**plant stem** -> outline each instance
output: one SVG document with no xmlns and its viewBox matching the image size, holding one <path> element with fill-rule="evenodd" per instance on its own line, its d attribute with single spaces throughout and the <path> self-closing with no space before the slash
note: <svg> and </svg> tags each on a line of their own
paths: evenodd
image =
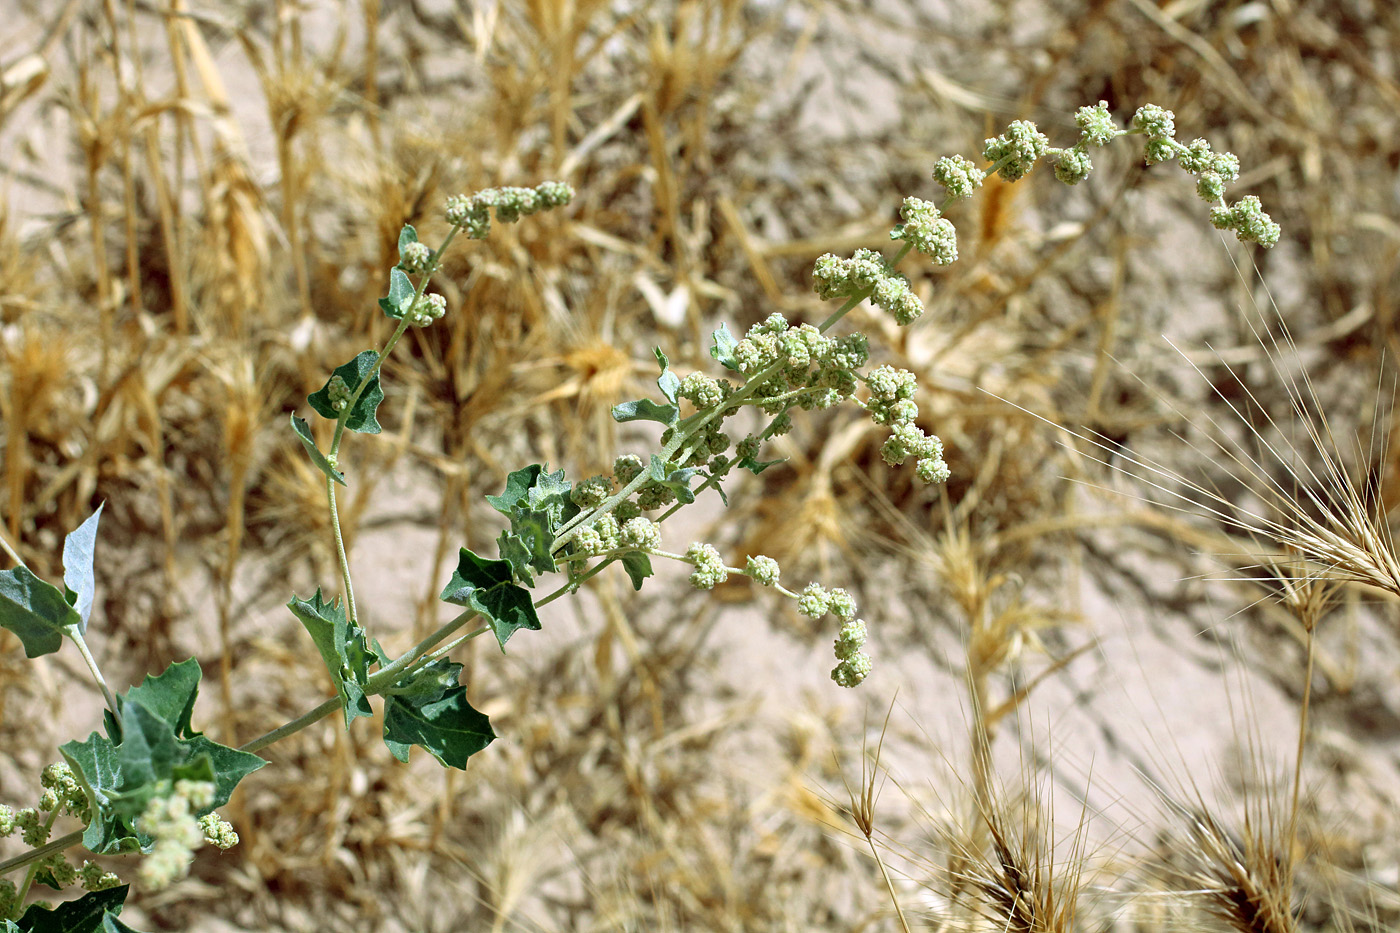
<svg viewBox="0 0 1400 933">
<path fill-rule="evenodd" d="M 358 625 L 358 616 L 348 560 L 342 531 L 339 520 L 335 492 L 335 481 L 327 475 L 325 482 L 333 537 L 342 577 L 342 584 L 346 599 L 346 608 L 348 620 L 352 624 Z"/>
<path fill-rule="evenodd" d="M 115 716 L 118 712 L 116 701 L 86 643 L 82 632 L 73 626 L 68 632 L 69 636 L 78 649 L 95 681 L 102 691 L 107 706 Z"/>
<path fill-rule="evenodd" d="M 329 454 L 332 463 L 336 462 L 348 420 L 359 400 L 409 326 L 409 318 L 406 313 L 399 321 L 395 330 L 377 356 L 372 368 L 356 385 L 347 404 L 337 419 Z M 359 624 L 350 570 L 336 503 L 334 480 L 327 476 L 326 487 L 331 523 L 346 601 L 347 617 L 352 624 Z M 460 228 L 452 227 L 443 242 L 429 259 L 429 269 L 435 269 L 439 259 L 455 237 Z M 414 308 L 423 295 L 432 273 L 422 275 L 408 308 Z"/>
<path fill-rule="evenodd" d="M 1292 797 L 1284 857 L 1285 875 L 1284 882 L 1291 893 L 1293 879 L 1294 851 L 1296 840 L 1303 761 L 1305 752 L 1315 655 L 1314 620 L 1306 628 L 1307 633 L 1305 678 L 1301 703 L 1298 738 L 1293 779 Z"/>
<path fill-rule="evenodd" d="M 0 863 L 0 876 L 43 858 L 55 852 L 64 850 L 81 842 L 84 830 L 76 830 L 40 846 Z"/>
</svg>

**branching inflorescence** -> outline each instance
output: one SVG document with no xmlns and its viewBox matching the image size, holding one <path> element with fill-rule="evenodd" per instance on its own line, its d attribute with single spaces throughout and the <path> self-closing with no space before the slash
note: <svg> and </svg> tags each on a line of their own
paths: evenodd
<svg viewBox="0 0 1400 933">
<path fill-rule="evenodd" d="M 764 555 L 748 555 L 743 568 L 726 566 L 714 545 L 695 541 L 682 554 L 662 550 L 661 523 L 710 487 L 724 497 L 723 482 L 737 468 L 757 474 L 778 462 L 761 460 L 764 443 L 793 429 L 793 411 L 821 411 L 849 401 L 889 433 L 880 454 L 893 467 L 913 459 L 915 475 L 926 484 L 942 483 L 951 475 L 940 439 L 920 428 L 915 375 L 884 364 L 866 372 L 872 351 L 864 333 L 828 334 L 851 309 L 868 300 L 904 327 L 921 317 L 923 305 L 897 266 L 912 249 L 942 267 L 958 259 L 956 229 L 933 202 L 907 197 L 890 238 L 903 244 L 892 258 L 865 248 L 845 258 L 829 254 L 815 260 L 812 283 L 819 298 L 843 301 L 822 324 L 794 323 L 774 313 L 736 339 L 723 324 L 712 335 L 711 355 L 727 376 L 672 373 L 667 355 L 656 349 L 661 399 L 625 401 L 611 409 L 617 422 L 649 421 L 662 425 L 658 447 L 647 456 L 621 454 L 610 472 L 574 482 L 538 463 L 510 473 L 503 492 L 486 500 L 509 521 L 497 540 L 498 557 L 482 557 L 465 548 L 441 599 L 465 611 L 396 659 L 362 629 L 336 506 L 344 432 L 376 434 L 382 364 L 409 327 L 427 327 L 448 312 L 446 297 L 426 290 L 454 237 L 484 238 L 492 226 L 567 205 L 574 191 L 561 181 L 531 187 L 501 187 L 447 199 L 448 234 L 436 250 L 419 241 L 415 227 L 404 226 L 381 310 L 396 326 L 384 345 L 340 365 L 307 403 L 334 426 L 329 448 L 323 451 L 306 421 L 292 414 L 290 424 L 323 477 L 344 598 L 292 598 L 288 604 L 324 660 L 337 695 L 321 706 L 237 750 L 217 744 L 193 729 L 190 721 L 201 672 L 196 660 L 183 661 L 116 696 L 108 688 L 84 641 L 95 586 L 91 560 L 101 508 L 65 541 L 63 588 L 40 580 L 22 565 L 0 573 L 0 624 L 17 634 L 30 658 L 57 651 L 65 637 L 74 642 L 106 697 L 105 731 L 61 746 L 64 763 L 45 771 L 42 804 L 19 812 L 0 806 L 0 836 L 20 831 L 31 852 L 0 863 L 0 874 L 28 866 L 22 887 L 0 879 L 0 922 L 19 915 L 30 883 L 82 883 L 90 892 L 78 902 L 104 925 L 119 911 L 127 889 L 97 865 L 70 866 L 61 850 L 78 842 L 97 854 L 144 852 L 140 882 L 155 888 L 182 877 L 198 844 L 234 845 L 237 834 L 215 814 L 242 778 L 266 763 L 256 752 L 339 710 L 346 724 L 373 714 L 370 697 L 381 697 L 384 743 L 403 762 L 417 745 L 446 766 L 461 768 L 496 737 L 487 718 L 471 706 L 449 651 L 463 641 L 491 631 L 502 647 L 517 630 L 542 628 L 536 609 L 575 590 L 606 566 L 619 562 L 637 589 L 652 575 L 651 556 L 689 563 L 691 586 L 707 590 L 738 574 L 796 601 L 799 613 L 816 620 L 832 614 L 839 623 L 832 680 L 853 688 L 870 674 L 866 627 L 849 592 L 812 582 L 795 591 L 781 585 L 778 563 Z M 1151 105 L 1139 109 L 1128 130 L 1117 129 L 1103 103 L 1078 110 L 1081 138 L 1071 149 L 1054 149 L 1032 123 L 1019 120 L 984 145 L 985 170 L 960 155 L 938 159 L 932 177 L 948 194 L 943 207 L 974 194 L 991 171 L 1014 182 L 1047 157 L 1061 182 L 1076 184 L 1092 171 L 1089 150 L 1124 135 L 1145 135 L 1148 164 L 1175 159 L 1198 179 L 1196 192 L 1212 205 L 1211 222 L 1246 241 L 1272 246 L 1280 232 L 1252 196 L 1227 204 L 1224 186 L 1238 177 L 1239 160 L 1200 141 L 1176 143 L 1172 113 Z M 537 600 L 532 597 L 537 575 L 563 573 L 563 585 Z M 55 820 L 64 812 L 85 828 L 49 843 Z M 739 433 L 732 425 L 741 412 L 756 413 L 764 427 Z M 47 908 L 31 904 L 22 929 L 34 928 Z M 483 625 L 447 641 L 477 617 Z"/>
</svg>

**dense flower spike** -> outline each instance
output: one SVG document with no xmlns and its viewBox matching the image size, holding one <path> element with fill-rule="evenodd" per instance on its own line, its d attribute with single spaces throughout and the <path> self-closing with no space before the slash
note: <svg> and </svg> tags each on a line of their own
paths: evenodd
<svg viewBox="0 0 1400 933">
<path fill-rule="evenodd" d="M 1233 230 L 1242 242 L 1256 242 L 1265 247 L 1271 247 L 1277 243 L 1281 234 L 1281 228 L 1262 209 L 1261 201 L 1256 197 L 1251 195 L 1243 198 L 1231 207 L 1216 208 L 1211 211 L 1210 218 L 1212 224 L 1217 228 Z"/>
<path fill-rule="evenodd" d="M 497 221 L 511 223 L 536 212 L 565 205 L 572 199 L 574 192 L 572 187 L 562 181 L 543 182 L 534 188 L 508 187 L 486 189 L 470 196 L 456 194 L 447 200 L 446 217 L 449 223 L 458 228 L 470 238 L 479 239 L 486 237 L 490 229 L 490 210 L 494 207 Z"/>
<path fill-rule="evenodd" d="M 136 828 L 154 840 L 153 846 L 143 860 L 139 872 L 139 877 L 145 887 L 156 890 L 167 886 L 187 873 L 194 851 L 205 842 L 205 834 L 195 812 L 212 804 L 215 790 L 213 783 L 201 781 L 178 780 L 169 797 L 153 797 L 142 814 L 135 822 Z"/>
</svg>

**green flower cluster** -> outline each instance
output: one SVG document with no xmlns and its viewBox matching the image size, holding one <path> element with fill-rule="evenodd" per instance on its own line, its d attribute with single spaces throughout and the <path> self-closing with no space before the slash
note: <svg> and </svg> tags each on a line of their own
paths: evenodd
<svg viewBox="0 0 1400 933">
<path fill-rule="evenodd" d="M 158 890 L 185 876 L 191 863 L 194 851 L 205 842 L 205 831 L 196 813 L 213 803 L 215 788 L 210 781 L 177 780 L 169 796 L 152 797 L 144 811 L 134 822 L 135 828 L 154 839 L 152 847 L 141 863 L 138 876 L 144 886 L 152 890 Z"/>
<path fill-rule="evenodd" d="M 728 572 L 717 550 L 713 545 L 697 542 L 691 545 L 686 552 L 684 559 L 696 568 L 689 578 L 691 585 L 697 589 L 710 589 L 726 580 Z"/>
<path fill-rule="evenodd" d="M 413 304 L 412 308 L 405 312 L 405 316 L 411 326 L 420 327 L 427 327 L 443 317 L 446 311 L 446 299 L 443 295 L 434 293 L 421 295 Z"/>
<path fill-rule="evenodd" d="M 496 213 L 496 219 L 503 223 L 513 223 L 522 217 L 569 203 L 574 195 L 574 189 L 565 182 L 547 181 L 533 188 L 513 187 L 488 188 L 472 195 L 454 195 L 447 200 L 446 215 L 448 222 L 473 239 L 483 239 L 489 234 L 492 208 Z"/>
<path fill-rule="evenodd" d="M 748 556 L 744 573 L 758 583 L 766 587 L 775 586 L 778 582 L 780 574 L 780 568 L 776 560 L 764 555 Z"/>
<path fill-rule="evenodd" d="M 948 201 L 952 202 L 970 197 L 985 181 L 985 173 L 970 160 L 962 156 L 947 156 L 937 160 L 932 174 L 935 181 L 945 189 Z"/>
<path fill-rule="evenodd" d="M 937 265 L 949 265 L 958 259 L 956 231 L 952 223 L 942 217 L 937 207 L 930 202 L 914 197 L 905 197 L 901 209 L 901 216 L 904 222 L 891 230 L 890 239 L 907 241 L 917 250 L 927 256 Z"/>
<path fill-rule="evenodd" d="M 24 843 L 32 848 L 48 842 L 54 819 L 60 814 L 66 814 L 86 823 L 91 819 L 91 806 L 85 793 L 69 766 L 64 763 L 53 763 L 42 770 L 40 780 L 44 789 L 37 807 L 18 810 L 0 804 L 0 838 L 19 832 Z M 59 888 L 79 882 L 86 891 L 98 891 L 117 886 L 120 882 L 116 875 L 89 861 L 84 861 L 80 868 L 72 865 L 61 852 L 55 852 L 37 861 L 35 870 L 37 877 Z M 11 916 L 18 905 L 19 891 L 9 880 L 0 880 L 0 918 Z"/>
<path fill-rule="evenodd" d="M 829 253 L 822 256 L 815 263 L 813 273 L 814 287 L 819 297 L 825 300 L 834 298 L 866 296 L 903 326 L 910 324 L 923 313 L 923 305 L 909 288 L 908 279 L 894 270 L 882 254 L 874 250 L 858 249 L 852 258 L 844 259 Z M 928 238 L 930 248 L 947 250 L 947 244 L 935 243 L 931 232 Z M 906 225 L 901 225 L 891 232 L 892 238 L 901 238 Z M 956 254 L 955 234 L 951 249 Z M 901 236 L 896 236 L 894 231 L 901 231 Z"/>
<path fill-rule="evenodd" d="M 406 272 L 418 274 L 427 273 L 434 271 L 432 261 L 433 250 L 424 243 L 415 241 L 404 245 L 401 251 L 402 257 L 399 265 Z"/>
<path fill-rule="evenodd" d="M 831 672 L 831 679 L 839 685 L 848 688 L 855 687 L 865 679 L 872 669 L 872 662 L 869 656 L 861 650 L 867 638 L 867 631 L 864 621 L 857 619 L 853 619 L 844 624 L 839 632 L 834 645 L 834 653 L 838 662 Z"/>
<path fill-rule="evenodd" d="M 1006 181 L 1014 182 L 1025 176 L 1033 167 L 1036 160 L 1047 153 L 1049 146 L 1048 138 L 1038 131 L 1035 123 L 1028 121 L 1013 121 L 1002 135 L 984 140 L 983 157 L 996 165 L 997 174 Z"/>
</svg>

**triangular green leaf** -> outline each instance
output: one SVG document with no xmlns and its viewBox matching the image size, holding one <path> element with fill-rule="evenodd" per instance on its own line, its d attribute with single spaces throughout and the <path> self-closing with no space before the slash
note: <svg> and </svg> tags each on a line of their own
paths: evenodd
<svg viewBox="0 0 1400 933">
<path fill-rule="evenodd" d="M 190 721 L 202 672 L 197 660 L 191 658 L 170 665 L 158 676 L 146 675 L 141 684 L 130 688 L 119 700 L 119 706 L 135 701 L 170 723 L 176 735 L 185 738 L 198 734 L 192 728 Z M 116 736 L 119 741 L 122 735 L 119 731 Z"/>
<path fill-rule="evenodd" d="M 517 506 L 525 499 L 536 480 L 547 469 L 539 464 L 534 464 L 512 472 L 508 475 L 505 491 L 499 496 L 485 495 L 486 501 L 499 512 L 509 517 Z"/>
<path fill-rule="evenodd" d="M 680 385 L 680 380 L 669 369 L 669 361 L 665 353 L 659 348 L 654 348 L 653 352 L 661 368 L 661 372 L 657 383 L 664 397 L 673 405 L 677 404 L 677 391 Z"/>
<path fill-rule="evenodd" d="M 402 319 L 407 311 L 409 303 L 416 291 L 415 287 L 407 274 L 395 266 L 390 273 L 391 282 L 388 296 L 379 300 L 379 305 L 388 317 L 397 320 Z"/>
<path fill-rule="evenodd" d="M 485 748 L 496 737 L 487 717 L 472 707 L 466 698 L 466 689 L 455 683 L 461 664 L 450 664 L 445 671 L 431 665 L 418 675 L 429 681 L 426 689 L 414 693 L 412 684 L 408 685 L 408 691 L 385 697 L 384 742 L 399 761 L 408 762 L 410 747 L 417 745 L 424 748 L 445 766 L 464 769 L 469 757 Z M 440 690 L 444 676 L 451 678 L 452 684 Z"/>
<path fill-rule="evenodd" d="M 415 228 L 411 225 L 405 224 L 401 231 L 397 245 L 400 262 L 403 262 L 406 258 L 405 252 L 408 245 L 419 242 Z"/>
<path fill-rule="evenodd" d="M 130 886 L 123 885 L 98 892 L 90 892 L 75 900 L 60 904 L 51 909 L 35 904 L 27 908 L 15 927 L 24 933 L 98 933 L 110 929 L 122 933 L 131 929 L 124 925 L 107 927 L 105 922 L 107 918 L 113 918 L 121 912 Z"/>
<path fill-rule="evenodd" d="M 34 575 L 26 566 L 20 566 L 0 572 L 0 626 L 14 632 L 20 639 L 27 657 L 34 658 L 57 651 L 67 628 L 80 625 L 82 620 L 78 612 L 67 601 L 64 592 Z"/>
<path fill-rule="evenodd" d="M 376 418 L 377 407 L 384 399 L 379 372 L 375 370 L 380 355 L 374 350 L 366 350 L 357 355 L 353 360 L 336 368 L 332 376 L 321 389 L 307 397 L 308 401 L 317 412 L 329 420 L 337 420 L 342 413 L 334 407 L 330 393 L 331 382 L 337 375 L 352 392 L 373 370 L 373 376 L 346 419 L 345 428 L 358 433 L 379 434 L 382 429 Z"/>
<path fill-rule="evenodd" d="M 93 571 L 94 551 L 97 529 L 104 503 L 99 505 L 95 512 L 75 530 L 66 536 L 63 550 L 64 584 L 75 596 L 73 606 L 80 618 L 79 631 L 85 634 L 95 595 L 95 580 Z"/>
<path fill-rule="evenodd" d="M 786 458 L 760 462 L 752 458 L 745 457 L 737 461 L 736 466 L 747 470 L 756 475 L 761 473 L 769 467 L 786 462 Z"/>
<path fill-rule="evenodd" d="M 215 791 L 212 803 L 201 814 L 225 806 L 239 782 L 245 777 L 266 765 L 267 761 L 257 755 L 214 742 L 202 735 L 181 742 L 187 749 L 191 762 L 202 756 L 207 757 L 211 767 Z"/>
<path fill-rule="evenodd" d="M 326 603 L 319 588 L 310 601 L 293 596 L 286 606 L 301 622 L 312 638 L 332 678 L 336 691 L 340 698 L 347 729 L 355 718 L 372 716 L 372 709 L 363 688 L 368 679 L 368 669 L 371 658 L 363 630 L 349 621 L 339 598 Z"/>
<path fill-rule="evenodd" d="M 620 560 L 632 583 L 635 590 L 640 590 L 642 586 L 642 580 L 654 574 L 649 557 L 646 553 L 639 551 L 631 551 L 621 555 Z"/>
<path fill-rule="evenodd" d="M 728 369 L 735 372 L 742 372 L 741 366 L 733 354 L 737 343 L 725 324 L 721 323 L 718 329 L 712 332 L 713 345 L 710 351 L 710 355 Z"/>
<path fill-rule="evenodd" d="M 541 624 L 531 600 L 530 591 L 513 583 L 510 564 L 503 560 L 488 560 L 477 555 L 466 548 L 461 548 L 458 567 L 440 597 L 445 602 L 474 609 L 487 619 L 503 650 L 506 642 L 515 631 L 521 629 L 540 630 Z"/>
<path fill-rule="evenodd" d="M 84 833 L 82 845 L 90 851 L 100 854 L 131 850 L 139 847 L 140 841 L 125 819 L 117 813 L 115 803 L 123 781 L 118 753 L 112 741 L 94 732 L 84 742 L 70 741 L 59 747 L 59 751 L 84 790 L 92 809 L 92 818 Z"/>
<path fill-rule="evenodd" d="M 639 399 L 612 406 L 611 411 L 613 419 L 619 423 L 643 420 L 658 422 L 669 427 L 674 425 L 679 417 L 679 408 L 674 404 L 660 405 L 649 399 Z"/>
<path fill-rule="evenodd" d="M 115 802 L 119 813 L 132 818 L 140 815 L 149 799 L 157 792 L 156 783 L 171 776 L 177 763 L 183 762 L 185 756 L 178 744 L 172 725 L 141 704 L 128 701 L 123 704 L 121 719 L 124 741 L 117 747 L 118 761 L 122 776 L 122 788 Z"/>
<path fill-rule="evenodd" d="M 322 473 L 343 486 L 347 485 L 343 474 L 337 471 L 320 451 L 310 431 L 308 422 L 292 413 L 291 418 L 291 424 L 294 431 L 301 440 L 307 451 L 313 463 Z"/>
<path fill-rule="evenodd" d="M 548 473 L 545 467 L 527 493 L 527 502 L 531 509 L 550 512 L 557 520 L 572 501 L 570 495 L 572 485 L 565 477 L 565 471 L 561 469 L 554 473 Z"/>
</svg>

